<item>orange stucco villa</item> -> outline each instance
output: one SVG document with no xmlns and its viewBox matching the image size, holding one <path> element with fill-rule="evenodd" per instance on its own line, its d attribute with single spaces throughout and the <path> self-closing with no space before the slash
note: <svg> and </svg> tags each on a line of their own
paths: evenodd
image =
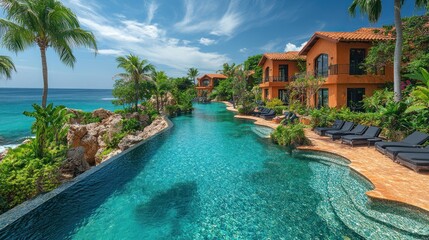
<svg viewBox="0 0 429 240">
<path fill-rule="evenodd" d="M 374 69 L 374 73 L 368 73 L 360 67 L 373 43 L 379 41 L 392 40 L 391 37 L 381 33 L 378 33 L 380 29 L 372 28 L 362 28 L 352 32 L 316 32 L 298 54 L 306 56 L 307 66 L 306 65 L 307 72 L 327 79 L 319 91 L 314 100 L 309 103 L 312 107 L 316 104 L 318 106 L 341 107 L 346 106 L 352 109 L 359 109 L 360 102 L 364 96 L 371 96 L 376 89 L 380 89 L 385 84 L 393 81 L 393 70 L 392 66 L 388 66 L 378 69 Z"/>
<path fill-rule="evenodd" d="M 197 79 L 198 81 L 196 88 L 198 97 L 206 97 L 212 92 L 213 88 L 217 86 L 218 85 L 220 81 L 227 78 L 225 75 L 221 74 L 206 74 L 201 77 Z"/>
<path fill-rule="evenodd" d="M 340 107 L 347 106 L 354 110 L 360 109 L 360 102 L 364 96 L 371 96 L 375 90 L 382 88 L 387 83 L 393 81 L 393 70 L 392 66 L 388 65 L 378 69 L 374 69 L 374 73 L 368 73 L 360 67 L 373 43 L 378 41 L 393 40 L 390 36 L 380 33 L 378 28 L 362 28 L 352 32 L 316 32 L 299 53 L 294 52 L 280 53 L 265 53 L 259 63 L 259 66 L 263 67 L 263 77 L 261 85 L 263 99 L 281 98 L 282 87 L 286 86 L 287 81 L 279 81 L 279 79 L 283 80 L 281 72 L 281 66 L 287 64 L 288 68 L 287 75 L 289 78 L 299 71 L 296 66 L 297 59 L 306 59 L 306 70 L 308 74 L 313 74 L 318 77 L 326 78 L 324 83 L 312 100 L 307 104 L 318 107 L 324 106 L 333 107 Z M 292 61 L 290 59 L 296 59 Z"/>
<path fill-rule="evenodd" d="M 292 80 L 295 74 L 299 72 L 298 61 L 305 61 L 305 56 L 300 56 L 297 51 L 289 51 L 291 52 L 277 53 L 265 53 L 262 57 L 258 64 L 262 69 L 263 72 L 262 77 L 262 81 L 259 86 L 262 91 L 262 100 L 270 100 L 274 98 L 278 98 L 286 103 L 289 97 L 286 89 L 285 88 L 288 83 Z"/>
</svg>

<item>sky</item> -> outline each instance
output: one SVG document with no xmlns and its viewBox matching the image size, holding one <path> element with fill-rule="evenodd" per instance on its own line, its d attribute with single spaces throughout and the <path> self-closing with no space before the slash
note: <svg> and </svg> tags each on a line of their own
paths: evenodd
<svg viewBox="0 0 429 240">
<path fill-rule="evenodd" d="M 184 77 L 190 67 L 198 68 L 200 75 L 220 70 L 223 63 L 241 63 L 250 56 L 267 52 L 280 52 L 300 49 L 316 31 L 353 31 L 361 27 L 375 27 L 393 24 L 393 1 L 383 1 L 383 11 L 379 22 L 375 24 L 369 23 L 366 16 L 360 15 L 351 18 L 347 10 L 352 0 L 200 0 L 62 0 L 63 4 L 70 8 L 78 17 L 82 28 L 93 32 L 97 40 L 98 52 L 96 56 L 93 49 L 81 48 L 73 48 L 77 61 L 73 69 L 62 64 L 55 52 L 50 48 L 47 53 L 50 88 L 111 89 L 114 83 L 114 75 L 122 72 L 117 66 L 116 57 L 132 53 L 146 59 L 160 71 L 165 71 L 169 77 Z M 10 80 L 0 79 L 0 87 L 39 88 L 43 87 L 40 54 L 39 49 L 34 47 L 18 53 L 10 52 L 0 45 L 0 55 L 10 56 L 16 65 L 17 71 Z M 422 15 L 422 11 L 414 8 L 413 1 L 405 1 L 402 11 L 402 16 Z M 4 18 L 4 13 L 0 13 L 0 17 Z"/>
</svg>

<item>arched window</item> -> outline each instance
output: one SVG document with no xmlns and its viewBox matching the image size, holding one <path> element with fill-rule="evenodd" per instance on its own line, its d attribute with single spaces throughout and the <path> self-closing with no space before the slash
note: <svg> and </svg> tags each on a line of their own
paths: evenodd
<svg viewBox="0 0 429 240">
<path fill-rule="evenodd" d="M 315 60 L 315 73 L 316 77 L 327 77 L 328 75 L 328 55 L 326 54 L 320 54 Z"/>
<path fill-rule="evenodd" d="M 202 82 L 202 86 L 206 86 L 204 87 L 209 86 L 210 82 L 210 80 L 208 79 L 203 79 Z"/>
<path fill-rule="evenodd" d="M 269 68 L 268 66 L 265 70 L 265 75 L 264 82 L 268 82 L 269 80 Z"/>
</svg>

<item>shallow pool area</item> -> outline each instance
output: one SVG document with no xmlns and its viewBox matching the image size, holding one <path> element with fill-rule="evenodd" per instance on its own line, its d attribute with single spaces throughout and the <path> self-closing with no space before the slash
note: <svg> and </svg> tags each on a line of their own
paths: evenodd
<svg viewBox="0 0 429 240">
<path fill-rule="evenodd" d="M 233 113 L 226 111 L 223 103 L 196 104 L 194 114 L 173 118 L 174 127 L 118 158 L 10 225 L 0 230 L 0 239 L 429 239 L 429 216 L 425 212 L 398 204 L 383 202 L 371 202 L 364 193 L 373 187 L 370 183 L 349 169 L 347 160 L 320 152 L 297 151 L 290 155 L 285 148 L 272 144 L 271 140 L 260 136 L 252 122 L 234 119 Z M 266 133 L 264 129 L 258 132 Z"/>
</svg>

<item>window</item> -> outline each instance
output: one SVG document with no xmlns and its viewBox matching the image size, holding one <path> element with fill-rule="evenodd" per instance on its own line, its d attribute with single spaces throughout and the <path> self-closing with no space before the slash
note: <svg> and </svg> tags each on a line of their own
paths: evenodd
<svg viewBox="0 0 429 240">
<path fill-rule="evenodd" d="M 268 89 L 264 89 L 264 91 L 265 99 L 269 99 L 269 93 Z"/>
<path fill-rule="evenodd" d="M 280 89 L 279 91 L 278 89 L 278 98 L 284 102 L 282 103 L 288 104 L 289 102 L 289 91 L 284 89 Z"/>
<path fill-rule="evenodd" d="M 265 70 L 265 73 L 264 82 L 268 82 L 269 80 L 269 68 L 268 66 Z"/>
<path fill-rule="evenodd" d="M 209 86 L 210 82 L 210 80 L 208 79 L 203 79 L 202 82 L 202 86 L 206 86 L 204 87 Z"/>
<path fill-rule="evenodd" d="M 318 56 L 315 61 L 315 73 L 316 77 L 327 77 L 328 75 L 328 55 L 326 54 L 322 54 Z"/>
<path fill-rule="evenodd" d="M 319 108 L 323 107 L 327 107 L 329 102 L 328 88 L 320 88 L 318 92 L 318 103 L 317 107 Z"/>
<path fill-rule="evenodd" d="M 279 81 L 288 81 L 288 65 L 279 65 Z"/>
<path fill-rule="evenodd" d="M 362 111 L 363 109 L 363 105 L 362 101 L 365 94 L 365 88 L 347 88 L 347 107 L 351 109 L 349 110 L 356 111 Z"/>
<path fill-rule="evenodd" d="M 350 49 L 350 75 L 362 75 L 366 74 L 365 70 L 363 69 L 363 65 L 365 58 L 365 49 Z"/>
</svg>

